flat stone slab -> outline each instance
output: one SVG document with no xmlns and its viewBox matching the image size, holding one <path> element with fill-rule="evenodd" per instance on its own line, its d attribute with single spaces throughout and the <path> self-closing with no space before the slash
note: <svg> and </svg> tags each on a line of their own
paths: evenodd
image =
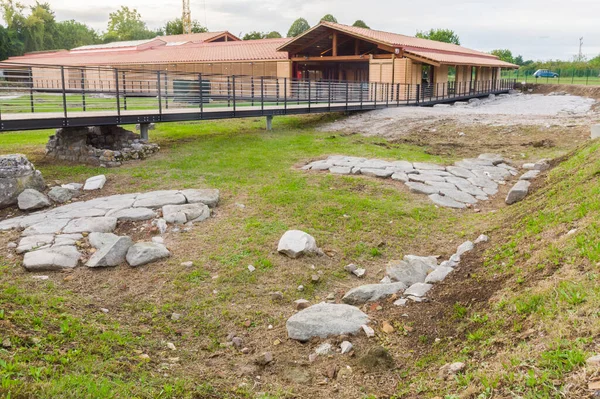
<svg viewBox="0 0 600 399">
<path fill-rule="evenodd" d="M 314 337 L 325 338 L 330 336 L 355 334 L 362 330 L 362 325 L 366 325 L 369 321 L 368 316 L 357 308 L 353 306 L 345 304 L 338 304 L 320 303 L 309 307 L 297 313 L 289 318 L 286 323 L 289 338 L 304 342 L 309 340 Z"/>
<path fill-rule="evenodd" d="M 350 166 L 334 166 L 329 169 L 330 172 L 334 174 L 338 174 L 345 175 L 351 174 L 352 170 L 352 167 Z"/>
<path fill-rule="evenodd" d="M 435 204 L 444 207 L 446 207 L 458 209 L 462 209 L 466 208 L 466 204 L 462 202 L 459 202 L 451 198 L 446 196 L 442 196 L 438 194 L 433 194 L 428 197 L 435 203 Z"/>
<path fill-rule="evenodd" d="M 185 204 L 187 201 L 186 197 L 178 191 L 174 190 L 170 190 L 168 191 L 158 191 L 149 193 L 141 194 L 137 197 L 133 205 L 135 207 L 159 208 L 168 205 L 176 205 Z"/>
<path fill-rule="evenodd" d="M 112 232 L 116 227 L 117 222 L 117 218 L 113 217 L 94 217 L 90 218 L 86 217 L 71 220 L 63 229 L 63 233 L 69 234 L 71 233 L 94 232 Z"/>
<path fill-rule="evenodd" d="M 360 173 L 363 175 L 377 177 L 382 178 L 386 178 L 390 177 L 395 173 L 391 170 L 370 168 L 360 167 Z"/>
<path fill-rule="evenodd" d="M 45 234 L 55 234 L 61 230 L 69 223 L 69 219 L 46 219 L 45 221 L 39 222 L 28 227 L 22 232 L 22 236 L 27 236 Z"/>
<path fill-rule="evenodd" d="M 139 221 L 148 220 L 152 219 L 156 217 L 156 212 L 149 208 L 139 207 L 141 208 L 128 208 L 110 211 L 106 213 L 106 216 L 116 217 L 118 221 Z"/>
<path fill-rule="evenodd" d="M 425 280 L 425 283 L 430 284 L 437 283 L 443 281 L 447 276 L 449 274 L 454 270 L 453 268 L 444 266 L 438 266 L 434 271 L 429 274 Z"/>
<path fill-rule="evenodd" d="M 102 189 L 105 184 L 107 180 L 105 175 L 100 175 L 92 177 L 91 177 L 87 179 L 83 187 L 83 190 L 88 191 Z"/>
<path fill-rule="evenodd" d="M 220 199 L 220 194 L 219 190 L 215 189 L 185 189 L 180 192 L 186 197 L 187 203 L 201 203 L 213 208 L 217 206 Z"/>
<path fill-rule="evenodd" d="M 25 236 L 21 238 L 15 252 L 19 254 L 33 250 L 52 244 L 54 241 L 54 235 L 50 234 L 44 234 L 40 235 Z"/>
<path fill-rule="evenodd" d="M 356 287 L 346 293 L 342 299 L 344 303 L 351 305 L 359 306 L 365 303 L 378 300 L 395 294 L 405 290 L 408 286 L 402 282 L 395 282 L 397 283 L 383 284 L 370 284 Z"/>
<path fill-rule="evenodd" d="M 405 284 L 408 287 L 415 283 L 424 281 L 428 273 L 434 270 L 434 266 L 430 263 L 415 259 L 411 260 L 393 261 L 389 262 L 386 268 L 386 275 L 390 277 L 391 280 Z"/>
<path fill-rule="evenodd" d="M 161 260 L 170 257 L 171 253 L 164 245 L 152 242 L 142 242 L 132 245 L 128 250 L 126 256 L 127 263 L 131 266 L 140 266 Z"/>
<path fill-rule="evenodd" d="M 427 184 L 415 182 L 410 182 L 406 184 L 411 192 L 419 194 L 423 194 L 427 195 L 434 194 L 438 194 L 440 190 L 433 186 Z"/>
<path fill-rule="evenodd" d="M 415 283 L 407 289 L 404 293 L 405 296 L 409 296 L 422 297 L 426 295 L 429 290 L 433 287 L 431 284 L 423 283 Z"/>
<path fill-rule="evenodd" d="M 82 254 L 73 246 L 61 246 L 53 248 L 43 249 L 26 253 L 24 257 L 23 264 L 24 268 L 29 271 L 50 271 L 68 269 L 76 267 Z"/>
<path fill-rule="evenodd" d="M 203 203 L 191 203 L 193 204 L 171 205 L 166 205 L 162 207 L 163 217 L 167 223 L 176 224 L 184 224 L 188 222 L 200 222 L 210 217 L 211 212 L 208 206 Z"/>
</svg>

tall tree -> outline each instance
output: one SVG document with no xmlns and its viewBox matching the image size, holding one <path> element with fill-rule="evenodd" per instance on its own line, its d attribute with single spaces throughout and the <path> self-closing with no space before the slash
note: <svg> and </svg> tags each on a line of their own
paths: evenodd
<svg viewBox="0 0 600 399">
<path fill-rule="evenodd" d="M 524 60 L 522 55 L 517 55 L 514 59 L 514 63 L 520 66 L 524 65 Z"/>
<path fill-rule="evenodd" d="M 338 22 L 336 18 L 331 14 L 326 14 L 326 15 L 322 17 L 320 21 L 323 21 L 336 23 Z"/>
<path fill-rule="evenodd" d="M 73 20 L 58 22 L 57 27 L 58 34 L 57 41 L 57 48 L 64 49 L 70 49 L 81 46 L 100 43 L 100 39 L 98 34 L 95 30 L 84 24 Z"/>
<path fill-rule="evenodd" d="M 181 18 L 176 18 L 176 19 L 168 21 L 164 27 L 164 31 L 165 35 L 176 35 L 183 34 L 183 24 Z M 192 33 L 201 33 L 208 32 L 208 29 L 200 24 L 198 20 L 192 20 Z"/>
<path fill-rule="evenodd" d="M 497 49 L 492 51 L 491 50 L 490 54 L 497 56 L 500 60 L 511 63 L 515 63 L 515 59 L 514 59 L 511 51 L 507 49 Z"/>
<path fill-rule="evenodd" d="M 368 29 L 370 29 L 370 27 L 362 20 L 356 20 L 353 24 L 352 26 L 357 27 Z"/>
<path fill-rule="evenodd" d="M 263 39 L 265 35 L 264 33 L 256 31 L 252 31 L 244 35 L 242 39 L 245 40 L 254 40 Z"/>
<path fill-rule="evenodd" d="M 428 32 L 420 31 L 417 32 L 416 37 L 426 39 L 442 42 L 455 44 L 460 46 L 460 41 L 459 37 L 453 30 L 447 29 L 431 29 Z"/>
<path fill-rule="evenodd" d="M 109 14 L 109 19 L 107 31 L 104 36 L 104 41 L 107 42 L 114 41 L 137 40 L 150 39 L 157 36 L 157 32 L 148 29 L 145 22 L 142 21 L 141 16 L 136 9 L 131 9 L 126 6 L 120 6 L 122 7 L 118 10 Z"/>
<path fill-rule="evenodd" d="M 278 38 L 282 38 L 282 36 L 279 32 L 275 31 L 271 31 L 264 37 L 270 39 Z"/>
<path fill-rule="evenodd" d="M 265 32 L 253 31 L 248 33 L 243 36 L 243 40 L 252 40 L 265 39 L 280 38 L 282 37 L 280 33 L 276 31 L 269 32 Z"/>
<path fill-rule="evenodd" d="M 291 26 L 287 34 L 287 37 L 295 37 L 310 29 L 310 26 L 306 20 L 307 19 L 301 18 L 297 18 Z"/>
</svg>

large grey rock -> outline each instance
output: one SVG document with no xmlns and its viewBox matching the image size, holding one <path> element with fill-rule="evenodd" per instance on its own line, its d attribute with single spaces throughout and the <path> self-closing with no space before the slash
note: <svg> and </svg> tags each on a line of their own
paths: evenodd
<svg viewBox="0 0 600 399">
<path fill-rule="evenodd" d="M 408 254 L 410 255 L 405 255 L 403 258 L 404 261 L 409 263 L 410 264 L 418 264 L 423 263 L 430 267 L 432 269 L 437 267 L 437 258 L 434 256 L 420 256 L 414 255 Z"/>
<path fill-rule="evenodd" d="M 53 201 L 59 203 L 64 203 L 69 201 L 76 195 L 77 191 L 62 187 L 58 186 L 53 186 L 48 193 L 48 197 Z"/>
<path fill-rule="evenodd" d="M 360 331 L 362 325 L 366 325 L 369 321 L 369 317 L 357 308 L 346 304 L 337 304 L 319 303 L 303 310 L 297 313 L 288 319 L 286 323 L 289 338 L 301 341 L 307 341 L 314 337 L 325 338 L 329 336 L 355 334 Z"/>
<path fill-rule="evenodd" d="M 212 208 L 217 206 L 220 198 L 220 194 L 219 190 L 215 189 L 188 189 L 180 191 L 187 198 L 187 203 L 201 203 L 206 205 Z"/>
<path fill-rule="evenodd" d="M 68 234 L 72 233 L 93 232 L 112 232 L 116 228 L 117 220 L 115 217 L 85 217 L 71 220 L 63 229 L 63 233 Z"/>
<path fill-rule="evenodd" d="M 409 286 L 415 283 L 424 281 L 428 273 L 434 270 L 434 267 L 429 263 L 418 260 L 408 261 L 402 260 L 404 261 L 391 261 L 386 268 L 386 274 L 394 281 L 401 282 L 407 286 Z"/>
<path fill-rule="evenodd" d="M 105 267 L 116 266 L 125 262 L 125 259 L 129 249 L 134 244 L 130 237 L 123 236 L 103 246 L 91 256 L 86 264 L 89 267 Z"/>
<path fill-rule="evenodd" d="M 141 208 L 129 208 L 114 210 L 107 212 L 106 216 L 116 217 L 118 221 L 139 221 L 148 220 L 152 219 L 156 217 L 156 213 L 152 209 L 140 207 Z"/>
<path fill-rule="evenodd" d="M 300 230 L 288 230 L 281 238 L 278 245 L 278 252 L 282 253 L 292 258 L 296 258 L 302 255 L 309 255 L 316 254 L 318 250 L 314 237 Z"/>
<path fill-rule="evenodd" d="M 40 248 L 50 244 L 54 241 L 54 235 L 50 234 L 44 234 L 40 235 L 26 236 L 20 239 L 18 246 L 17 245 L 16 252 L 20 254 L 26 252 Z"/>
<path fill-rule="evenodd" d="M 24 210 L 34 210 L 46 207 L 51 205 L 50 201 L 45 195 L 34 189 L 28 189 L 23 190 L 18 196 L 18 205 L 19 209 Z"/>
<path fill-rule="evenodd" d="M 530 182 L 525 180 L 519 180 L 510 190 L 506 198 L 505 202 L 510 205 L 511 204 L 518 202 L 522 200 L 527 196 L 530 184 Z"/>
<path fill-rule="evenodd" d="M 471 178 L 467 179 L 470 183 L 478 187 L 480 187 L 484 189 L 488 188 L 493 189 L 497 189 L 499 184 L 490 179 L 486 177 L 474 177 L 476 178 Z"/>
<path fill-rule="evenodd" d="M 127 252 L 126 257 L 127 262 L 132 266 L 139 266 L 158 261 L 169 257 L 171 254 L 165 246 L 161 244 L 150 242 L 140 242 L 142 243 L 137 243 L 131 246 Z"/>
<path fill-rule="evenodd" d="M 105 175 L 97 175 L 99 176 L 94 176 L 87 179 L 83 187 L 83 190 L 88 191 L 90 191 L 102 189 L 105 184 L 107 179 Z"/>
<path fill-rule="evenodd" d="M 343 302 L 350 305 L 358 306 L 371 301 L 376 301 L 382 298 L 393 295 L 406 289 L 407 285 L 402 282 L 395 282 L 397 283 L 383 284 L 372 284 L 356 287 L 346 293 L 342 299 Z"/>
<path fill-rule="evenodd" d="M 47 271 L 69 269 L 76 267 L 81 256 L 80 252 L 73 246 L 61 246 L 46 249 L 42 249 L 26 253 L 23 260 L 23 265 L 26 270 L 31 271 Z"/>
<path fill-rule="evenodd" d="M 29 236 L 45 234 L 53 234 L 58 232 L 66 226 L 70 219 L 43 219 L 43 220 L 26 228 L 22 233 L 23 236 Z"/>
<path fill-rule="evenodd" d="M 458 247 L 456 253 L 458 256 L 462 256 L 465 253 L 470 251 L 474 249 L 474 243 L 470 241 L 465 241 Z"/>
<path fill-rule="evenodd" d="M 409 296 L 422 297 L 426 295 L 428 291 L 432 288 L 432 284 L 422 283 L 416 283 L 412 285 L 404 292 L 404 296 Z"/>
<path fill-rule="evenodd" d="M 465 203 L 461 202 L 459 202 L 447 196 L 442 196 L 438 194 L 431 194 L 433 195 L 429 195 L 429 198 L 437 205 L 444 207 L 454 208 L 457 209 L 463 209 L 466 207 Z"/>
<path fill-rule="evenodd" d="M 0 209 L 16 204 L 18 196 L 26 189 L 34 189 L 40 191 L 44 190 L 45 184 L 41 174 L 28 160 L 23 154 L 12 154 L 0 156 Z"/>
<path fill-rule="evenodd" d="M 454 270 L 453 268 L 445 266 L 438 266 L 434 271 L 429 274 L 425 280 L 425 283 L 431 284 L 443 281 L 447 276 L 450 273 Z"/>
<path fill-rule="evenodd" d="M 350 166 L 334 166 L 329 169 L 330 173 L 335 174 L 347 175 L 351 174 L 352 170 L 352 167 Z"/>
<path fill-rule="evenodd" d="M 166 205 L 162 207 L 163 217 L 166 222 L 174 224 L 184 224 L 188 222 L 197 222 L 202 221 L 210 217 L 210 210 L 208 206 L 203 203 L 192 203 L 194 204 L 170 205 Z"/>
<path fill-rule="evenodd" d="M 391 177 L 393 180 L 400 181 L 405 183 L 409 181 L 408 175 L 406 173 L 402 172 L 394 172 L 394 173 Z"/>
<path fill-rule="evenodd" d="M 164 191 L 157 191 L 138 195 L 134 204 L 132 206 L 137 207 L 158 208 L 167 205 L 176 205 L 185 204 L 187 201 L 186 197 L 181 193 L 176 190 L 168 190 Z"/>
<path fill-rule="evenodd" d="M 530 170 L 526 172 L 518 179 L 523 180 L 532 180 L 536 178 L 541 172 L 542 171 L 536 170 Z"/>
</svg>

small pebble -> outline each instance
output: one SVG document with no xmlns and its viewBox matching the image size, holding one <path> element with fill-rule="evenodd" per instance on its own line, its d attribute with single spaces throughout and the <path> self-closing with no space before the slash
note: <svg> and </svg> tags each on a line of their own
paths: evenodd
<svg viewBox="0 0 600 399">
<path fill-rule="evenodd" d="M 359 268 L 354 264 L 350 264 L 344 267 L 344 268 L 347 272 L 352 273 Z"/>
<path fill-rule="evenodd" d="M 171 318 L 173 320 L 179 320 L 182 316 L 181 314 L 177 313 L 172 313 Z"/>
<path fill-rule="evenodd" d="M 254 266 L 252 265 L 248 265 L 248 271 L 252 273 L 253 272 L 256 270 Z"/>
<path fill-rule="evenodd" d="M 42 280 L 48 280 L 49 278 L 49 276 L 44 275 L 41 275 L 37 276 L 32 276 L 33 279 Z"/>
<path fill-rule="evenodd" d="M 299 285 L 297 288 L 298 291 L 302 291 L 304 290 L 304 286 L 303 285 Z"/>
<path fill-rule="evenodd" d="M 174 344 L 170 342 L 169 341 L 166 345 L 168 349 L 173 350 L 173 351 L 177 349 L 176 348 Z"/>
<path fill-rule="evenodd" d="M 351 342 L 347 341 L 343 341 L 340 346 L 341 350 L 341 354 L 345 354 L 350 352 L 352 350 L 353 346 Z"/>
<path fill-rule="evenodd" d="M 107 313 L 110 311 L 106 308 L 100 308 L 100 312 L 101 310 L 103 313 Z"/>
<path fill-rule="evenodd" d="M 279 291 L 275 291 L 277 292 L 272 292 L 270 293 L 272 301 L 279 301 L 283 300 L 283 293 Z"/>
<path fill-rule="evenodd" d="M 361 326 L 367 337 L 374 337 L 375 333 L 373 329 L 370 327 L 366 325 L 363 325 Z"/>
<path fill-rule="evenodd" d="M 311 277 L 311 279 L 313 283 L 317 283 L 320 279 L 320 277 L 318 275 L 314 274 Z"/>
<path fill-rule="evenodd" d="M 183 262 L 179 265 L 186 267 L 190 267 L 193 266 L 193 262 L 191 261 L 185 261 L 187 262 Z"/>
<path fill-rule="evenodd" d="M 365 275 L 366 271 L 366 270 L 362 268 L 358 268 L 352 272 L 355 275 L 359 278 L 361 278 Z"/>
</svg>

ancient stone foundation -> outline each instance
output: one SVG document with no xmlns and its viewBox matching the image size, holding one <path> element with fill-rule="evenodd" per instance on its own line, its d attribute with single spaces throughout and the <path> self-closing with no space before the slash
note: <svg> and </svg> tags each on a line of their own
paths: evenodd
<svg viewBox="0 0 600 399">
<path fill-rule="evenodd" d="M 120 166 L 122 162 L 130 160 L 143 159 L 152 154 L 159 151 L 160 147 L 156 144 L 152 144 L 140 139 L 139 135 L 118 126 L 99 126 L 95 127 L 83 127 L 61 128 L 56 130 L 56 134 L 50 137 L 46 147 L 46 156 L 59 160 L 84 163 L 98 166 L 113 167 Z"/>
</svg>

